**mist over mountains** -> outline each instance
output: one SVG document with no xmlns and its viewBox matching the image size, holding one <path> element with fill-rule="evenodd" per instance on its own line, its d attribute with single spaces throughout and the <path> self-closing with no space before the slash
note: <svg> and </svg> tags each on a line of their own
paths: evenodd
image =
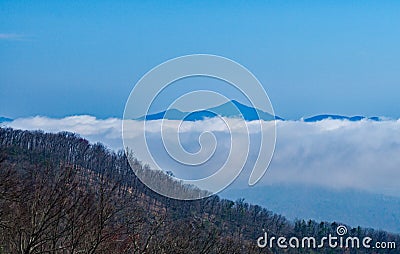
<svg viewBox="0 0 400 254">
<path fill-rule="evenodd" d="M 182 178 L 204 176 L 215 170 L 208 165 L 200 169 L 201 175 L 190 171 L 178 164 L 170 161 L 159 141 L 160 126 L 164 117 L 166 132 L 184 119 L 180 133 L 185 148 L 191 151 L 198 149 L 198 137 L 206 129 L 215 131 L 220 149 L 213 157 L 213 166 L 216 167 L 223 162 L 228 151 L 223 147 L 229 147 L 229 133 L 220 125 L 219 117 L 236 118 L 241 121 L 238 109 L 246 121 L 252 138 L 260 134 L 253 126 L 259 120 L 268 131 L 275 123 L 278 133 L 274 158 L 265 176 L 254 188 L 248 188 L 247 181 L 251 167 L 255 159 L 256 149 L 250 149 L 249 162 L 237 180 L 223 193 L 227 197 L 234 199 L 242 197 L 249 201 L 270 207 L 290 218 L 311 218 L 321 220 L 332 220 L 334 214 L 343 221 L 355 225 L 371 226 L 391 231 L 400 232 L 400 228 L 392 225 L 400 225 L 398 210 L 400 202 L 399 170 L 400 160 L 397 156 L 400 152 L 400 121 L 373 117 L 329 115 L 320 115 L 304 118 L 297 121 L 287 120 L 247 106 L 236 101 L 232 101 L 210 109 L 188 113 L 173 109 L 132 120 L 133 128 L 142 129 L 141 120 L 148 120 L 149 145 L 158 151 L 161 166 Z M 59 119 L 40 117 L 14 119 L 2 119 L 4 125 L 19 129 L 35 130 L 39 129 L 49 132 L 68 131 L 78 133 L 92 142 L 102 142 L 114 150 L 122 149 L 121 130 L 122 120 L 117 118 L 99 119 L 92 116 L 72 116 Z M 375 220 L 376 214 L 385 214 L 380 220 Z"/>
<path fill-rule="evenodd" d="M 399 228 L 392 225 L 400 225 L 400 216 L 397 211 L 399 200 L 400 187 L 398 183 L 400 178 L 400 120 L 378 119 L 363 117 L 346 117 L 331 115 L 307 118 L 298 121 L 286 120 L 271 121 L 274 117 L 264 115 L 267 120 L 246 121 L 251 136 L 256 138 L 259 133 L 253 126 L 257 121 L 261 121 L 266 131 L 276 124 L 277 140 L 274 157 L 266 174 L 254 188 L 248 188 L 247 183 L 252 164 L 256 158 L 254 150 L 250 149 L 249 162 L 235 183 L 230 186 L 226 195 L 232 199 L 243 197 L 249 201 L 271 206 L 291 218 L 297 214 L 300 218 L 331 219 L 335 207 L 343 213 L 337 213 L 338 218 L 352 225 L 359 224 L 399 232 Z M 49 132 L 68 131 L 78 133 L 92 142 L 102 142 L 114 150 L 122 149 L 121 131 L 122 119 L 115 118 L 101 119 L 91 116 L 72 116 L 59 119 L 44 117 L 20 118 L 2 124 L 18 129 L 36 130 L 40 129 Z M 223 162 L 229 146 L 230 135 L 223 127 L 217 117 L 203 119 L 205 112 L 195 114 L 185 121 L 180 130 L 184 147 L 192 152 L 198 149 L 198 137 L 205 130 L 214 130 L 218 139 L 219 152 L 214 157 L 215 166 Z M 196 174 L 170 161 L 167 154 L 163 152 L 159 134 L 162 120 L 156 119 L 162 115 L 153 115 L 153 120 L 147 122 L 148 143 L 156 149 L 166 169 L 181 177 L 192 177 Z M 213 110 L 226 117 L 237 118 L 237 115 L 232 115 L 227 106 L 222 105 Z M 168 119 L 163 121 L 168 134 L 169 127 L 177 125 L 181 121 Z M 244 118 L 253 119 L 255 110 L 239 106 L 246 113 Z M 133 128 L 142 129 L 141 120 L 132 120 Z M 203 170 L 202 174 L 206 175 L 215 169 L 208 167 Z M 310 200 L 307 204 L 308 209 L 298 210 L 303 207 L 305 198 Z M 300 198 L 288 198 L 300 193 L 305 194 Z M 387 214 L 378 220 L 372 218 L 380 214 Z M 308 191 L 312 188 L 320 191 Z M 176 118 L 182 117 L 177 113 Z M 281 186 L 294 186 L 289 188 Z M 354 213 L 348 211 L 360 211 Z"/>
<path fill-rule="evenodd" d="M 306 218 L 316 220 L 339 221 L 344 222 L 350 225 L 357 225 L 385 230 L 392 232 L 400 233 L 400 198 L 353 189 L 346 189 L 340 190 L 311 185 L 297 184 L 274 184 L 272 185 L 258 186 L 241 189 L 237 189 L 229 187 L 220 193 L 221 196 L 227 198 L 242 197 L 248 202 L 258 204 L 271 210 L 283 215 L 291 220 Z"/>
</svg>

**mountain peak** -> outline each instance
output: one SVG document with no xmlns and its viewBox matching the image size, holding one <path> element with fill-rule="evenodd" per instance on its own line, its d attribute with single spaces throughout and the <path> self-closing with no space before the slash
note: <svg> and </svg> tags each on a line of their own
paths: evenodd
<svg viewBox="0 0 400 254">
<path fill-rule="evenodd" d="M 276 120 L 284 120 L 279 117 L 263 111 L 262 110 L 245 105 L 236 100 L 232 100 L 217 106 L 207 109 L 191 112 L 183 112 L 179 110 L 175 109 L 171 109 L 157 113 L 143 116 L 136 120 L 158 120 L 162 119 L 175 120 L 193 121 L 202 120 L 218 116 L 222 117 L 235 118 L 242 118 L 247 121 L 258 120 L 263 120 L 267 121 Z"/>
</svg>

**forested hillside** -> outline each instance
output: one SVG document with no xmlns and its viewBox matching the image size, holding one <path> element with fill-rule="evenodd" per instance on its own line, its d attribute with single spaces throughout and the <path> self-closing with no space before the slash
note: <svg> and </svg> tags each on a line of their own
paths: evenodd
<svg viewBox="0 0 400 254">
<path fill-rule="evenodd" d="M 15 130 L 8 128 L 0 128 L 0 253 L 19 253 L 23 254 L 36 253 L 400 253 L 400 249 L 375 251 L 362 249 L 299 249 L 257 248 L 257 239 L 266 232 L 271 236 L 312 236 L 320 238 L 329 234 L 335 234 L 338 223 L 303 221 L 290 222 L 283 217 L 259 206 L 246 203 L 242 200 L 233 201 L 221 199 L 215 195 L 205 199 L 194 201 L 180 201 L 166 198 L 155 193 L 142 184 L 133 173 L 124 152 L 116 153 L 99 144 L 92 144 L 75 134 L 65 132 L 56 134 Z M 185 192 L 189 195 L 199 195 L 200 190 L 180 184 L 161 172 L 149 169 L 138 161 L 135 165 L 136 169 L 146 171 L 148 177 L 162 185 L 175 187 L 176 191 Z M 349 228 L 349 235 L 361 237 L 369 236 L 376 241 L 392 241 L 400 244 L 400 237 L 390 233 L 357 227 Z"/>
</svg>

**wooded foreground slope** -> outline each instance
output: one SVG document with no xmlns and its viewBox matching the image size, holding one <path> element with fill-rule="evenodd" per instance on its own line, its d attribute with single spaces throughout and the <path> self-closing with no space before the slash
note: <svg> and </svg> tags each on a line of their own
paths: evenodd
<svg viewBox="0 0 400 254">
<path fill-rule="evenodd" d="M 273 213 L 259 206 L 248 204 L 241 200 L 233 201 L 221 199 L 215 195 L 205 199 L 194 201 L 180 201 L 166 198 L 155 193 L 142 184 L 133 173 L 123 152 L 112 152 L 100 144 L 92 144 L 75 134 L 65 132 L 56 134 L 0 128 L 0 253 L 190 253 L 377 253 L 369 250 L 317 249 L 259 249 L 255 241 L 266 231 L 271 236 L 299 237 L 306 236 L 322 237 L 330 233 L 335 234 L 338 223 L 307 221 L 289 222 L 282 216 Z M 168 176 L 158 171 L 151 170 L 137 161 L 134 166 L 138 170 L 145 170 L 151 179 L 174 189 L 194 195 L 201 191 L 178 183 Z M 369 236 L 376 241 L 394 241 L 400 244 L 400 236 L 370 229 L 349 227 L 349 235 L 361 237 Z M 400 253 L 399 247 L 393 250 L 383 250 L 378 253 Z"/>
</svg>

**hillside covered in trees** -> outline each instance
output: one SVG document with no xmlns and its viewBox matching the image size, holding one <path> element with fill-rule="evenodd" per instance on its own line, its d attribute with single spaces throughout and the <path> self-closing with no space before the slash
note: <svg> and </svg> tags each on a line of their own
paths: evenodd
<svg viewBox="0 0 400 254">
<path fill-rule="evenodd" d="M 266 232 L 271 236 L 300 237 L 313 236 L 318 239 L 329 234 L 336 234 L 338 222 L 288 221 L 283 217 L 259 206 L 246 203 L 242 199 L 235 201 L 221 199 L 216 195 L 196 201 L 182 201 L 170 199 L 156 194 L 140 182 L 131 169 L 125 154 L 121 152 L 116 153 L 99 144 L 92 144 L 75 134 L 65 132 L 56 134 L 16 130 L 8 128 L 0 128 L 0 253 L 19 253 L 23 254 L 36 253 L 400 253 L 400 248 L 384 250 L 351 249 L 331 248 L 282 249 L 275 247 L 258 248 L 256 240 Z M 161 185 L 172 186 L 178 190 L 197 196 L 201 190 L 182 185 L 160 171 L 151 170 L 137 161 L 135 170 L 144 170 L 149 177 Z M 349 236 L 363 237 L 368 236 L 375 241 L 400 243 L 400 236 L 371 229 L 347 227 Z"/>
</svg>

